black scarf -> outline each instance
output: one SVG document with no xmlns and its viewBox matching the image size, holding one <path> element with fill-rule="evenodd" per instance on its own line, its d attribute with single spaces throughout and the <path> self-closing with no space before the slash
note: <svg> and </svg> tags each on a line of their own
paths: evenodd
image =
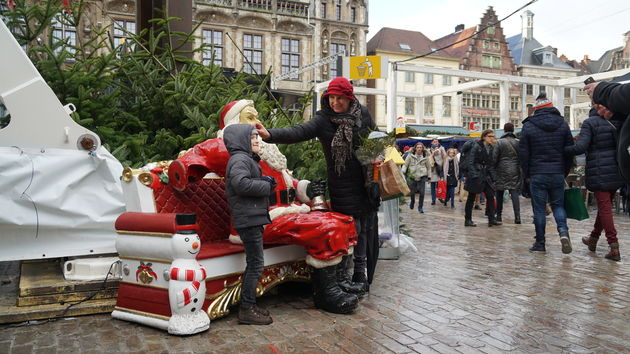
<svg viewBox="0 0 630 354">
<path fill-rule="evenodd" d="M 351 102 L 348 112 L 338 114 L 334 113 L 330 116 L 330 121 L 338 126 L 331 143 L 331 149 L 336 173 L 340 176 L 345 167 L 345 161 L 349 159 L 352 155 L 353 151 L 352 143 L 353 139 L 353 128 L 358 120 L 361 118 L 361 107 L 358 101 L 355 100 Z"/>
</svg>

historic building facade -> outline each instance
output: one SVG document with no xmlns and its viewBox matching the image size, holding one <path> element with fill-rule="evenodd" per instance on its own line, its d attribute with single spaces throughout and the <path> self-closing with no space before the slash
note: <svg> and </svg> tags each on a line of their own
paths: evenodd
<svg viewBox="0 0 630 354">
<path fill-rule="evenodd" d="M 459 69 L 510 75 L 518 75 L 517 70 L 507 44 L 502 28 L 498 22 L 498 18 L 493 8 L 490 6 L 483 15 L 478 26 L 467 28 L 460 24 L 456 27 L 455 32 L 440 38 L 435 41 L 438 47 L 443 47 L 458 42 L 446 50 L 450 55 L 459 59 Z M 500 129 L 500 107 L 499 88 L 496 84 L 491 86 L 473 89 L 462 93 L 461 104 L 461 125 L 466 128 L 470 122 L 480 122 L 482 129 Z M 520 127 L 522 103 L 520 95 L 521 89 L 520 85 L 511 84 L 509 91 L 510 108 L 509 121 Z M 467 38 L 477 32 L 479 33 L 471 38 Z M 463 78 L 460 82 L 467 82 Z"/>
<path fill-rule="evenodd" d="M 339 52 L 344 52 L 348 55 L 366 55 L 366 36 L 368 28 L 368 0 L 197 0 L 192 3 L 192 27 L 196 29 L 196 46 L 206 43 L 207 49 L 194 58 L 207 64 L 212 62 L 224 68 L 255 74 L 265 74 L 271 70 L 273 77 L 313 63 Z M 70 45 L 75 45 L 77 41 L 90 36 L 93 30 L 107 29 L 112 37 L 114 46 L 119 48 L 131 35 L 139 30 L 138 7 L 153 3 L 151 1 L 117 0 L 92 0 L 85 2 L 84 13 L 79 26 L 73 26 L 63 19 L 63 13 L 55 23 L 50 34 L 57 38 L 65 38 Z M 276 88 L 280 92 L 302 95 L 310 90 L 316 82 L 326 81 L 337 75 L 338 69 L 335 61 L 277 82 Z M 0 4 L 8 11 L 7 1 L 0 0 Z M 169 7 L 178 6 L 173 2 Z"/>
<path fill-rule="evenodd" d="M 534 14 L 528 10 L 521 14 L 522 24 L 522 30 L 520 34 L 507 38 L 508 44 L 518 71 L 519 75 L 527 77 L 549 79 L 560 79 L 578 76 L 581 71 L 570 66 L 557 56 L 557 49 L 550 46 L 544 46 L 534 38 Z M 526 105 L 526 109 L 521 112 L 523 119 L 532 113 L 534 100 L 541 92 L 545 92 L 564 116 L 566 120 L 574 130 L 579 127 L 579 122 L 571 117 L 570 105 L 589 101 L 588 96 L 581 90 L 574 88 L 563 88 L 559 91 L 552 87 L 547 87 L 543 85 L 526 84 L 522 86 L 522 91 L 521 95 Z M 579 116 L 585 115 L 584 111 L 580 111 Z"/>
<path fill-rule="evenodd" d="M 421 98 L 399 96 L 397 102 L 396 117 L 404 117 L 407 124 L 461 125 L 460 104 L 456 91 L 441 95 Z M 377 32 L 370 40 L 367 45 L 367 55 L 387 56 L 390 62 L 403 60 L 430 52 L 438 45 L 420 32 L 396 29 L 386 27 Z M 397 72 L 397 92 L 419 93 L 457 84 L 457 78 L 446 76 L 409 72 Z M 451 56 L 448 52 L 440 52 L 433 55 L 407 61 L 405 65 L 412 65 L 452 69 L 459 69 L 459 58 Z M 379 127 L 385 128 L 387 124 L 387 101 L 385 95 L 375 95 L 367 97 L 368 106 Z M 379 79 L 377 80 L 368 80 L 368 86 L 380 90 L 386 90 L 388 86 L 388 79 Z"/>
</svg>

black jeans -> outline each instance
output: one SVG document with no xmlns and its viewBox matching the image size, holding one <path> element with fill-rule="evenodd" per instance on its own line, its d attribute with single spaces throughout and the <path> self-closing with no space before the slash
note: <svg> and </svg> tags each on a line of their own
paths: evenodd
<svg viewBox="0 0 630 354">
<path fill-rule="evenodd" d="M 513 207 L 514 213 L 515 218 L 520 218 L 520 204 L 519 200 L 520 190 L 514 189 L 510 189 L 509 191 Z M 496 198 L 497 202 L 496 215 L 500 216 L 502 214 L 504 198 L 504 194 L 505 190 L 498 190 Z"/>
<path fill-rule="evenodd" d="M 483 192 L 485 195 L 487 201 L 486 203 L 488 215 L 488 220 L 493 222 L 495 218 L 494 201 L 494 191 L 487 182 L 485 183 Z M 465 220 L 472 220 L 472 211 L 476 195 L 475 193 L 471 193 L 469 192 L 466 203 L 465 208 Z"/>
<path fill-rule="evenodd" d="M 367 234 L 368 222 L 367 213 L 363 214 L 353 215 L 355 221 L 356 231 L 358 235 L 358 241 L 354 249 L 353 257 L 354 261 L 354 273 L 365 273 L 367 265 Z"/>
<path fill-rule="evenodd" d="M 236 230 L 241 238 L 245 250 L 246 260 L 246 267 L 242 282 L 241 299 L 241 304 L 248 307 L 256 303 L 256 288 L 264 267 L 263 240 L 262 236 L 263 230 L 263 226 L 253 226 L 255 227 L 244 228 Z"/>
<path fill-rule="evenodd" d="M 417 192 L 419 196 L 418 209 L 423 209 L 423 202 L 424 200 L 426 183 L 428 178 L 427 176 L 423 176 L 420 180 L 411 180 L 410 186 L 410 190 L 411 194 L 410 193 L 411 204 L 414 204 L 415 200 L 415 195 Z"/>
</svg>

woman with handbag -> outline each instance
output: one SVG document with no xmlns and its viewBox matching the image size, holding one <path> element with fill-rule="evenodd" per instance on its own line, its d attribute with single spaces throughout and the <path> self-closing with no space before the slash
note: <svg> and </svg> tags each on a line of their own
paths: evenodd
<svg viewBox="0 0 630 354">
<path fill-rule="evenodd" d="M 496 143 L 496 139 L 494 131 L 490 129 L 486 129 L 482 133 L 480 140 L 473 143 L 469 153 L 470 155 L 467 169 L 466 180 L 464 188 L 469 192 L 466 203 L 465 210 L 465 226 L 477 226 L 472 220 L 472 211 L 476 195 L 482 193 L 486 194 L 487 204 L 488 226 L 492 226 L 501 225 L 501 222 L 496 221 L 494 207 L 494 184 L 496 179 L 494 170 L 493 151 L 493 147 Z"/>
<path fill-rule="evenodd" d="M 405 165 L 403 165 L 402 170 L 403 174 L 407 176 L 408 182 L 410 189 L 410 209 L 414 209 L 415 199 L 416 191 L 419 195 L 418 208 L 419 213 L 423 213 L 423 205 L 425 192 L 425 188 L 431 168 L 431 159 L 422 142 L 418 142 L 410 151 L 405 160 Z"/>
<path fill-rule="evenodd" d="M 446 158 L 446 152 L 444 148 L 440 143 L 438 139 L 431 140 L 430 153 L 432 167 L 429 177 L 431 189 L 431 196 L 432 200 L 431 205 L 435 205 L 437 196 L 437 188 L 438 182 L 444 180 L 444 176 L 443 165 Z"/>
<path fill-rule="evenodd" d="M 460 174 L 459 171 L 459 164 L 456 156 L 457 154 L 457 149 L 452 148 L 447 151 L 447 158 L 444 164 L 445 168 L 446 176 L 446 197 L 444 200 L 444 206 L 447 206 L 449 199 L 451 203 L 451 208 L 454 208 L 454 202 L 455 188 L 457 187 Z"/>
<path fill-rule="evenodd" d="M 612 203 L 617 189 L 623 186 L 624 182 L 620 172 L 617 160 L 617 131 L 621 127 L 624 116 L 610 113 L 603 116 L 598 115 L 594 107 L 590 112 L 590 117 L 583 122 L 577 143 L 572 146 L 565 147 L 565 154 L 572 155 L 586 154 L 586 188 L 593 192 L 598 206 L 598 211 L 594 226 L 589 237 L 583 237 L 582 242 L 594 253 L 600 235 L 604 230 L 611 251 L 604 258 L 620 262 L 620 255 L 617 234 L 614 224 L 612 212 Z"/>
</svg>

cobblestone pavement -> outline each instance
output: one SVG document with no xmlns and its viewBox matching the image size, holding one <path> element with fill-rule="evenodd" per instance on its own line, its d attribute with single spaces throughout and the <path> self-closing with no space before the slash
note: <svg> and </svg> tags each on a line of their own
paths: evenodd
<svg viewBox="0 0 630 354">
<path fill-rule="evenodd" d="M 398 260 L 379 261 L 376 278 L 369 295 L 363 299 L 357 312 L 352 315 L 334 315 L 314 309 L 312 301 L 304 291 L 298 292 L 295 287 L 282 289 L 279 294 L 263 297 L 258 303 L 271 311 L 275 322 L 269 326 L 238 326 L 235 313 L 213 322 L 209 331 L 190 337 L 175 337 L 154 329 L 113 319 L 108 315 L 83 316 L 40 325 L 0 329 L 0 353 L 45 352 L 210 352 L 231 353 L 252 352 L 275 353 L 363 352 L 478 353 L 524 352 L 528 353 L 591 352 L 630 352 L 628 262 L 616 263 L 602 258 L 607 248 L 603 236 L 596 254 L 589 252 L 579 239 L 588 234 L 594 218 L 580 222 L 570 221 L 574 252 L 569 255 L 562 254 L 553 218 L 549 217 L 547 254 L 533 254 L 526 251 L 533 241 L 534 229 L 528 200 L 523 200 L 523 225 L 514 225 L 510 203 L 504 215 L 504 226 L 487 228 L 480 211 L 475 211 L 476 228 L 463 228 L 463 203 L 458 202 L 454 210 L 440 205 L 425 205 L 425 215 L 403 206 L 403 219 L 419 252 L 408 251 Z M 622 260 L 630 258 L 630 218 L 615 213 L 620 239 Z"/>
</svg>

